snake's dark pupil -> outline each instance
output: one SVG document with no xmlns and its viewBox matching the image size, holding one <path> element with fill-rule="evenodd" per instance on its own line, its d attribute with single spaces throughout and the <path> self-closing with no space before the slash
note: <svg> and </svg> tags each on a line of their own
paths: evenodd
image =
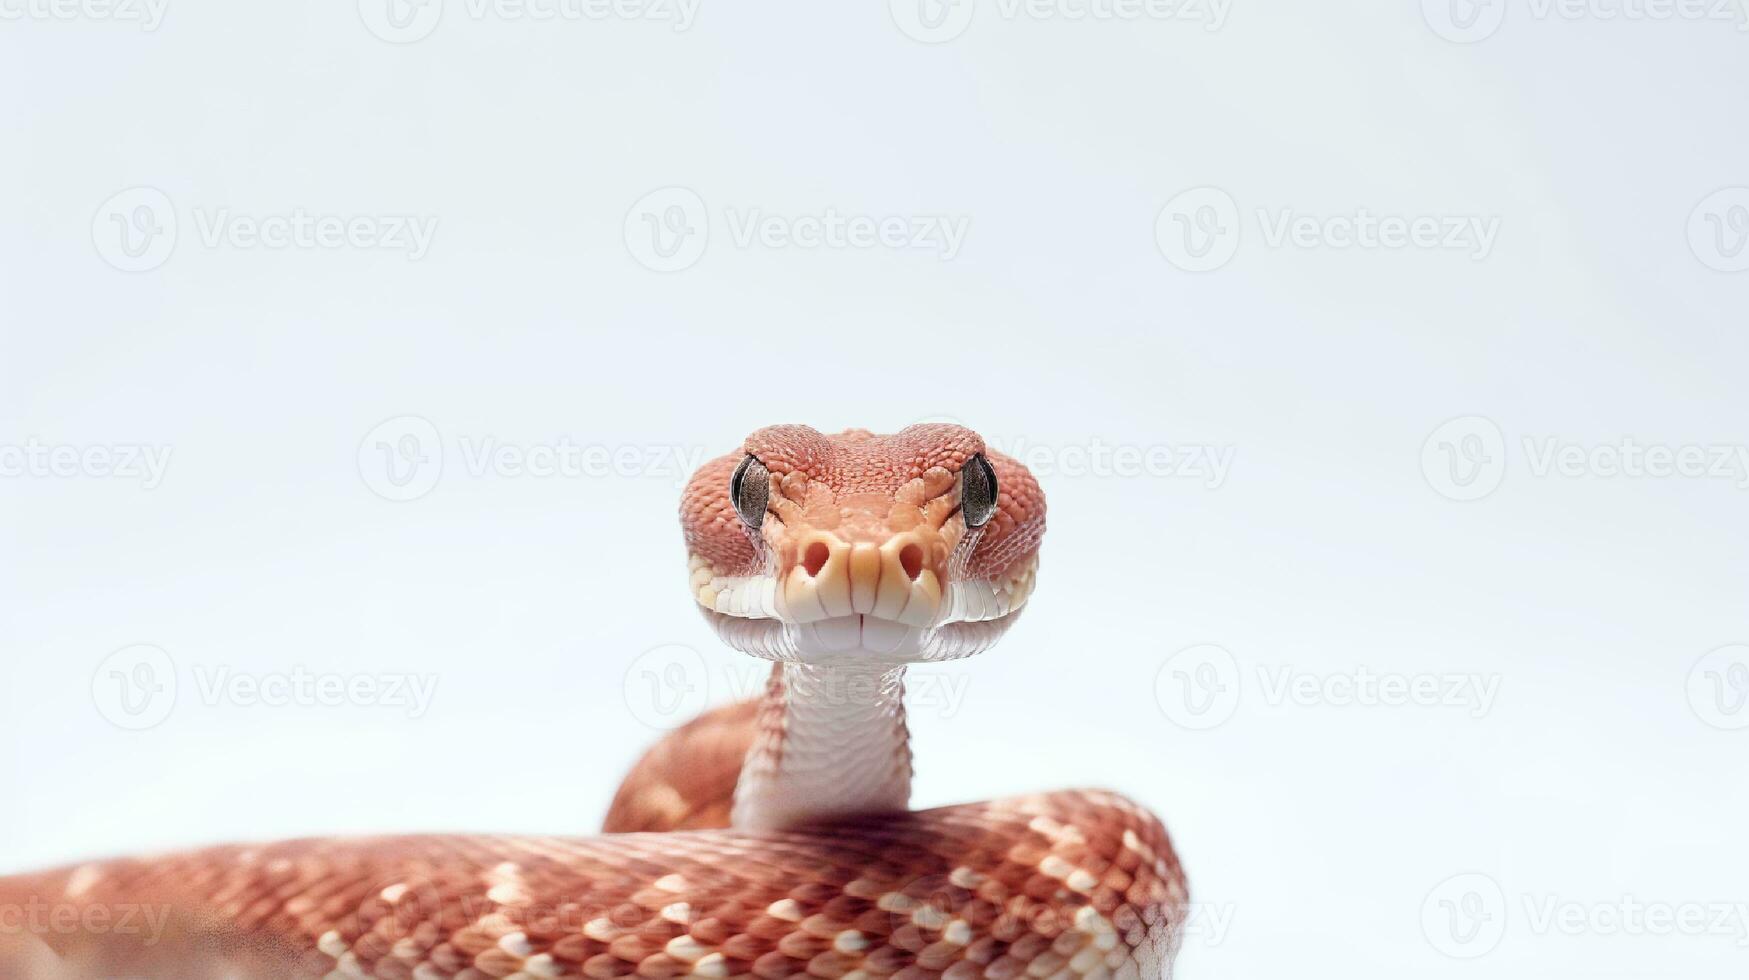
<svg viewBox="0 0 1749 980">
<path fill-rule="evenodd" d="M 997 480 L 993 468 L 981 453 L 972 457 L 962 470 L 962 510 L 967 526 L 975 528 L 984 525 L 995 514 L 998 492 Z"/>
<path fill-rule="evenodd" d="M 756 529 L 761 526 L 765 516 L 769 490 L 769 473 L 763 464 L 752 455 L 747 455 L 732 475 L 730 489 L 731 501 L 741 520 L 750 528 Z"/>
</svg>

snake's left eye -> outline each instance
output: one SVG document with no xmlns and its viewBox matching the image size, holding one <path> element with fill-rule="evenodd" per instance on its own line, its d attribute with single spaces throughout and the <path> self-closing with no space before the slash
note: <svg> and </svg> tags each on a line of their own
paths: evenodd
<svg viewBox="0 0 1749 980">
<path fill-rule="evenodd" d="M 998 491 L 997 479 L 992 466 L 981 453 L 970 458 L 962 468 L 962 496 L 961 505 L 966 525 L 970 528 L 981 527 L 990 520 L 996 510 Z"/>
<path fill-rule="evenodd" d="M 731 501 L 737 513 L 745 525 L 752 529 L 759 529 L 765 517 L 769 493 L 769 473 L 765 466 L 754 456 L 748 454 L 733 473 L 730 486 Z"/>
</svg>

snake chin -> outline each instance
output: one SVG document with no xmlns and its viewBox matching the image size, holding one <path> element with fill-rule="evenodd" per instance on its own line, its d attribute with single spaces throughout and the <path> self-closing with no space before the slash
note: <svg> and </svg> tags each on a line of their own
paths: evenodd
<svg viewBox="0 0 1749 980">
<path fill-rule="evenodd" d="M 735 650 L 761 659 L 829 666 L 868 666 L 939 662 L 972 656 L 991 648 L 1019 615 L 1019 607 L 997 617 L 969 622 L 951 622 L 926 629 L 861 613 L 800 624 L 773 618 L 746 618 L 706 609 L 705 614 L 723 642 Z"/>
</svg>

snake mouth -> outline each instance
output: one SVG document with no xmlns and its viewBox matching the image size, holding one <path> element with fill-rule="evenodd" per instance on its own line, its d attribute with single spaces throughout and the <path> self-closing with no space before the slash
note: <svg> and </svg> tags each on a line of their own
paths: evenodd
<svg viewBox="0 0 1749 980">
<path fill-rule="evenodd" d="M 797 624 L 774 618 L 746 618 L 708 610 L 704 614 L 723 641 L 734 650 L 763 659 L 824 665 L 900 664 L 944 661 L 968 657 L 985 651 L 998 640 L 1021 611 L 1018 607 L 1001 616 L 987 620 L 950 622 L 926 629 L 861 614 Z"/>
<path fill-rule="evenodd" d="M 786 574 L 722 575 L 706 558 L 694 554 L 689 561 L 690 582 L 695 601 L 706 610 L 743 619 L 774 619 L 794 623 L 816 623 L 858 616 L 926 629 L 952 622 L 977 622 L 1001 619 L 1025 604 L 1035 587 L 1038 563 L 1036 555 L 1013 568 L 999 579 L 951 578 L 944 591 L 939 584 L 940 579 L 927 568 L 912 580 L 893 587 L 891 574 L 883 575 L 872 560 L 868 574 L 850 570 L 853 564 L 846 558 L 843 573 L 829 563 L 803 581 L 799 567 Z"/>
<path fill-rule="evenodd" d="M 725 642 L 742 652 L 769 659 L 817 662 L 848 659 L 911 662 L 952 658 L 980 652 L 1002 634 L 1028 600 L 1036 581 L 1036 555 L 999 579 L 951 579 L 942 591 L 933 577 L 919 576 L 924 583 L 894 597 L 876 587 L 862 588 L 851 573 L 846 587 L 833 591 L 829 565 L 805 584 L 773 574 L 734 576 L 716 575 L 709 562 L 696 555 L 691 562 L 694 597 Z"/>
</svg>

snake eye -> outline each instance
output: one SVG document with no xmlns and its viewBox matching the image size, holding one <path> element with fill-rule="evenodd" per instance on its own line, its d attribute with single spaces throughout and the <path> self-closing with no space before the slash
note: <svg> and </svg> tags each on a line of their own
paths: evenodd
<svg viewBox="0 0 1749 980">
<path fill-rule="evenodd" d="M 996 510 L 998 491 L 997 479 L 993 469 L 983 454 L 977 454 L 970 458 L 962 469 L 962 494 L 961 505 L 966 525 L 970 528 L 981 527 L 990 520 Z"/>
<path fill-rule="evenodd" d="M 748 454 L 735 470 L 731 478 L 730 493 L 732 504 L 743 523 L 752 529 L 759 529 L 765 517 L 769 493 L 769 473 L 765 466 L 754 456 Z"/>
</svg>

